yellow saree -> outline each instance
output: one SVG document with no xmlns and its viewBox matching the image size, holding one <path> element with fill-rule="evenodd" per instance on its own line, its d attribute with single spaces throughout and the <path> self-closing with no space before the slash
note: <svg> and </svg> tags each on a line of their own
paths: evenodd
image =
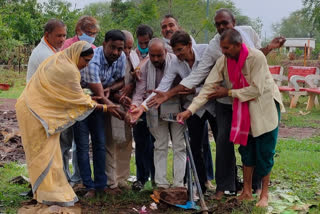
<svg viewBox="0 0 320 214">
<path fill-rule="evenodd" d="M 45 60 L 39 67 L 27 85 L 17 102 L 16 107 L 16 111 L 24 149 L 26 156 L 26 160 L 34 197 L 37 201 L 48 205 L 73 206 L 78 199 L 68 182 L 64 173 L 59 138 L 60 132 L 74 124 L 75 122 L 83 119 L 89 115 L 94 109 L 96 105 L 89 96 L 84 94 L 80 85 L 80 73 L 77 64 L 85 42 L 77 42 L 65 50 L 54 55 Z"/>
</svg>

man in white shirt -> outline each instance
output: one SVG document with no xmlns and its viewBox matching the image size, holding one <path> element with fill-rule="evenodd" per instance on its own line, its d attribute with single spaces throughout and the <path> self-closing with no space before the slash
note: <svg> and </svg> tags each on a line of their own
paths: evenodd
<svg viewBox="0 0 320 214">
<path fill-rule="evenodd" d="M 278 37 L 272 40 L 271 43 L 264 48 L 261 48 L 261 42 L 255 31 L 249 26 L 235 26 L 236 21 L 232 13 L 229 9 L 223 8 L 217 11 L 214 19 L 218 34 L 209 42 L 209 46 L 206 50 L 198 67 L 195 71 L 192 71 L 190 75 L 182 80 L 179 85 L 165 93 L 160 93 L 152 98 L 149 102 L 151 102 L 155 105 L 159 105 L 175 95 L 182 92 L 187 93 L 193 93 L 195 87 L 202 83 L 208 75 L 213 66 L 218 58 L 223 55 L 220 46 L 220 35 L 224 30 L 234 28 L 241 34 L 244 43 L 249 47 L 259 49 L 266 55 L 272 50 L 281 47 L 286 40 L 282 37 Z M 236 162 L 233 145 L 229 140 L 232 112 L 232 107 L 230 101 L 224 98 L 220 98 L 215 106 L 216 120 L 218 125 L 218 135 L 216 143 L 216 182 L 217 186 L 215 198 L 220 200 L 226 190 L 234 192 L 236 189 L 236 168 L 235 164 Z"/>
<path fill-rule="evenodd" d="M 28 83 L 32 76 L 36 71 L 38 67 L 45 59 L 59 51 L 62 46 L 63 46 L 64 42 L 66 39 L 66 30 L 67 30 L 66 26 L 62 21 L 55 19 L 50 19 L 46 24 L 44 28 L 44 35 L 42 38 L 40 42 L 32 52 L 32 53 L 29 59 L 27 70 L 27 81 Z"/>
<path fill-rule="evenodd" d="M 181 27 L 179 26 L 177 18 L 170 14 L 168 14 L 164 16 L 160 24 L 161 28 L 161 33 L 165 42 L 166 48 L 169 53 L 173 53 L 170 44 L 170 40 L 172 36 L 177 30 L 181 29 Z M 196 43 L 192 36 L 191 35 L 192 44 L 195 45 Z"/>
<path fill-rule="evenodd" d="M 150 95 L 142 104 L 145 107 L 142 109 L 148 109 L 147 102 L 150 99 L 157 93 L 168 91 L 171 87 L 177 75 L 178 77 L 185 78 L 194 70 L 196 70 L 208 45 L 206 44 L 193 45 L 190 35 L 183 31 L 179 30 L 171 36 L 170 45 L 174 53 L 178 57 L 173 60 L 170 68 L 165 74 L 155 92 Z M 187 122 L 190 138 L 190 144 L 194 159 L 202 191 L 205 192 L 208 186 L 207 184 L 206 158 L 210 150 L 207 146 L 208 142 L 208 136 L 207 119 L 214 130 L 216 125 L 212 116 L 213 112 L 210 104 L 207 105 L 190 118 Z M 182 97 L 183 103 L 183 107 L 187 108 L 191 102 L 195 94 L 190 94 Z M 195 90 L 200 92 L 201 86 Z M 141 110 L 140 114 L 142 114 Z"/>
</svg>

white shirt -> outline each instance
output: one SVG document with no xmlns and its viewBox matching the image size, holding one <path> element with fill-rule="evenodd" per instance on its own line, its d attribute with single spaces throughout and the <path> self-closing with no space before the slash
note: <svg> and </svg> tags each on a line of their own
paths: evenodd
<svg viewBox="0 0 320 214">
<path fill-rule="evenodd" d="M 214 38 L 210 41 L 207 49 L 203 55 L 202 60 L 199 65 L 197 69 L 191 73 L 188 77 L 183 79 L 180 84 L 190 89 L 195 87 L 201 83 L 208 75 L 215 63 L 217 59 L 223 55 L 220 45 L 220 34 L 216 34 Z M 241 34 L 243 41 L 249 48 L 253 48 L 260 49 L 261 47 L 261 41 L 257 33 L 249 26 L 237 26 L 233 28 L 235 29 Z"/>
<path fill-rule="evenodd" d="M 44 40 L 44 37 L 43 37 L 38 45 L 33 50 L 28 62 L 27 73 L 27 80 L 26 78 L 27 83 L 28 83 L 32 76 L 34 74 L 41 63 L 50 56 L 55 54 L 55 53 L 47 44 Z"/>
<path fill-rule="evenodd" d="M 165 41 L 165 46 L 166 50 L 170 53 L 173 53 L 172 47 L 170 45 L 170 40 L 163 37 L 164 43 Z M 191 41 L 193 46 L 196 45 L 196 42 L 192 36 L 190 34 Z"/>
<path fill-rule="evenodd" d="M 164 75 L 160 83 L 156 89 L 157 91 L 161 91 L 164 92 L 169 91 L 177 75 L 179 75 L 182 79 L 188 77 L 191 72 L 196 70 L 198 66 L 201 61 L 203 54 L 208 46 L 207 44 L 195 44 L 197 45 L 192 45 L 192 49 L 195 55 L 195 60 L 192 66 L 192 68 L 190 68 L 189 64 L 185 61 L 181 61 L 177 58 L 173 60 L 170 66 L 170 69 Z M 210 104 L 210 102 L 207 102 L 209 103 L 205 105 L 203 109 L 200 110 L 196 113 L 201 117 L 205 112 L 205 110 L 208 110 L 212 115 L 213 113 L 213 108 Z M 186 102 L 184 103 L 184 107 L 187 108 L 191 102 L 194 96 L 195 95 L 188 95 L 186 98 Z M 147 108 L 147 101 L 149 101 L 152 97 L 156 95 L 156 93 L 152 93 L 142 104 L 143 106 Z M 196 94 L 198 94 L 202 86 L 200 86 L 196 88 Z"/>
</svg>

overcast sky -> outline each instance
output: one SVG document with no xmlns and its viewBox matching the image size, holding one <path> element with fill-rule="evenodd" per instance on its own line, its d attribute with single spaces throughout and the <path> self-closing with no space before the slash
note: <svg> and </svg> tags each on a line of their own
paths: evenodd
<svg viewBox="0 0 320 214">
<path fill-rule="evenodd" d="M 273 33 L 271 27 L 272 23 L 280 22 L 283 17 L 288 17 L 290 13 L 294 11 L 302 8 L 302 0 L 232 0 L 235 4 L 237 8 L 241 9 L 242 13 L 250 17 L 251 18 L 255 18 L 260 17 L 263 23 L 262 37 L 264 38 L 265 32 L 269 38 Z M 76 3 L 77 8 L 82 8 L 87 5 L 93 2 L 106 2 L 111 0 L 67 0 L 75 5 Z M 42 2 L 46 0 L 40 0 Z"/>
<path fill-rule="evenodd" d="M 235 4 L 237 8 L 241 10 L 243 14 L 248 16 L 251 18 L 255 18 L 259 17 L 262 20 L 263 24 L 262 36 L 264 40 L 265 31 L 268 37 L 272 36 L 273 32 L 271 27 L 272 23 L 280 22 L 283 17 L 288 17 L 290 13 L 297 10 L 302 9 L 303 5 L 302 4 L 302 0 L 232 0 Z"/>
</svg>

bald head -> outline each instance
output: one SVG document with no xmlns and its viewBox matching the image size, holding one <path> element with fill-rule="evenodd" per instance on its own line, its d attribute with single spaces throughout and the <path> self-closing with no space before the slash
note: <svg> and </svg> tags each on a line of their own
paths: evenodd
<svg viewBox="0 0 320 214">
<path fill-rule="evenodd" d="M 165 43 L 162 39 L 158 38 L 155 38 L 151 39 L 148 45 L 149 50 L 152 46 L 158 46 L 163 48 L 164 50 L 165 48 Z"/>
<path fill-rule="evenodd" d="M 163 40 L 158 38 L 153 38 L 155 39 L 150 40 L 148 47 L 149 47 L 149 54 L 150 60 L 155 67 L 159 69 L 163 69 L 164 68 L 165 60 L 167 52 L 165 46 L 165 44 Z"/>
<path fill-rule="evenodd" d="M 124 32 L 125 38 L 124 51 L 127 57 L 129 57 L 131 51 L 133 46 L 134 40 L 132 33 L 126 30 L 122 30 L 123 34 Z"/>
</svg>

